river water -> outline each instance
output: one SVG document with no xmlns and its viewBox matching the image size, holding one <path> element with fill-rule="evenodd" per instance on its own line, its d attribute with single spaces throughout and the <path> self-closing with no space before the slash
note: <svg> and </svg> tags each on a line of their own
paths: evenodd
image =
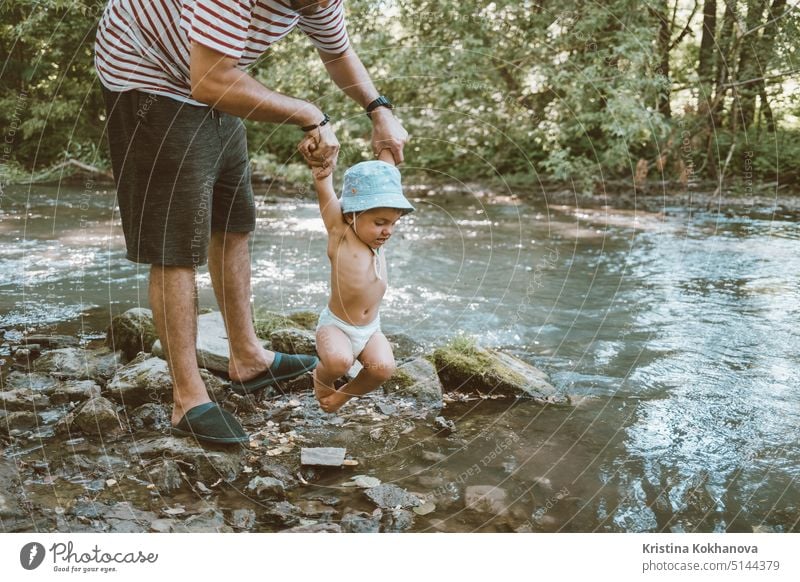
<svg viewBox="0 0 800 582">
<path fill-rule="evenodd" d="M 663 206 L 659 212 L 552 205 L 542 195 L 526 201 L 475 191 L 446 195 L 423 189 L 413 192 L 418 212 L 403 218 L 389 244 L 390 286 L 382 310 L 383 327 L 433 347 L 460 333 L 472 336 L 483 346 L 502 346 L 546 371 L 559 390 L 572 396 L 575 407 L 542 409 L 528 402 L 477 401 L 450 405 L 446 414 L 457 423 L 460 442 L 433 468 L 466 485 L 497 485 L 522 505 L 536 498 L 532 524 L 536 531 L 637 531 L 796 530 L 800 504 L 800 331 L 800 232 L 796 216 L 774 214 L 771 208 L 694 208 Z M 50 329 L 91 339 L 101 337 L 111 316 L 147 302 L 147 270 L 126 261 L 113 192 L 88 188 L 8 187 L 0 205 L 0 326 L 12 341 L 23 329 Z M 262 197 L 252 253 L 254 306 L 281 312 L 321 308 L 326 301 L 327 267 L 323 226 L 312 199 Z M 383 480 L 413 481 L 430 468 L 411 455 L 387 468 Z M 456 510 L 438 528 L 453 531 L 483 530 L 483 522 Z M 214 306 L 208 273 L 202 269 L 199 277 L 201 306 Z"/>
</svg>

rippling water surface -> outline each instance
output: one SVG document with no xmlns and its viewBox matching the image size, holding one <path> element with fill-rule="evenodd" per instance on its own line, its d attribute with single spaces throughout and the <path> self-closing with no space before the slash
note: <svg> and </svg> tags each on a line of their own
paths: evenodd
<svg viewBox="0 0 800 582">
<path fill-rule="evenodd" d="M 557 388 L 576 397 L 576 408 L 543 410 L 526 403 L 462 403 L 448 410 L 459 427 L 462 444 L 433 469 L 453 478 L 477 463 L 482 471 L 464 478 L 466 484 L 503 485 L 542 530 L 745 530 L 765 526 L 780 530 L 796 528 L 800 503 L 800 381 L 800 231 L 794 216 L 772 215 L 770 208 L 691 211 L 668 207 L 657 213 L 630 210 L 588 209 L 467 195 L 418 197 L 418 212 L 403 219 L 388 247 L 390 286 L 382 311 L 383 326 L 432 346 L 464 331 L 486 346 L 505 346 L 548 372 Z M 92 338 L 102 333 L 112 315 L 146 302 L 146 269 L 126 261 L 112 193 L 88 195 L 80 190 L 16 187 L 4 192 L 0 217 L 0 325 L 9 337 L 27 328 L 51 328 Z M 283 198 L 260 204 L 258 228 L 253 245 L 253 297 L 256 307 L 279 311 L 318 310 L 326 301 L 327 271 L 324 230 L 313 201 Z M 422 468 L 412 455 L 392 469 L 397 479 L 418 480 Z M 442 529 L 481 529 L 482 524 L 456 513 Z M 200 273 L 201 303 L 214 306 L 209 276 Z"/>
</svg>

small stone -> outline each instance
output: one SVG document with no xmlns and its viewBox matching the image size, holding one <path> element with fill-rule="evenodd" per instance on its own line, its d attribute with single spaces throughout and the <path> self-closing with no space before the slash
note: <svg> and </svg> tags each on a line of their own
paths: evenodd
<svg viewBox="0 0 800 582">
<path fill-rule="evenodd" d="M 250 481 L 247 487 L 248 490 L 253 491 L 261 498 L 283 498 L 285 495 L 285 485 L 279 480 L 272 477 L 267 477 L 257 476 Z"/>
<path fill-rule="evenodd" d="M 359 463 L 358 460 L 352 459 L 345 459 L 342 463 L 343 466 L 348 466 L 352 467 L 353 466 L 358 466 Z"/>
<path fill-rule="evenodd" d="M 154 520 L 150 524 L 150 531 L 156 533 L 170 533 L 174 531 L 174 527 L 175 523 L 173 519 L 167 519 L 162 518 Z"/>
<path fill-rule="evenodd" d="M 504 515 L 507 511 L 507 495 L 504 489 L 490 485 L 478 485 L 476 486 L 467 486 L 465 493 L 464 500 L 466 508 L 477 512 L 488 513 L 495 515 Z"/>
<path fill-rule="evenodd" d="M 347 449 L 334 447 L 321 447 L 317 448 L 301 448 L 301 465 L 325 466 L 338 467 L 342 466 Z"/>
<path fill-rule="evenodd" d="M 121 422 L 116 412 L 114 404 L 106 398 L 100 397 L 96 397 L 88 401 L 78 409 L 71 424 L 79 429 L 85 434 L 100 435 L 108 436 L 119 432 L 122 427 Z"/>
<path fill-rule="evenodd" d="M 426 500 L 421 506 L 415 507 L 413 509 L 414 513 L 421 516 L 426 515 L 432 512 L 437 508 L 434 502 L 430 500 Z"/>
<path fill-rule="evenodd" d="M 379 533 L 382 514 L 379 509 L 377 515 L 371 515 L 365 512 L 354 512 L 345 514 L 340 521 L 342 531 L 346 533 Z"/>
<path fill-rule="evenodd" d="M 456 428 L 455 423 L 451 420 L 446 419 L 442 416 L 437 416 L 434 420 L 434 426 L 438 429 L 442 430 L 447 434 L 455 432 Z"/>
<path fill-rule="evenodd" d="M 338 523 L 314 523 L 312 524 L 295 526 L 289 529 L 281 530 L 281 533 L 340 533 L 342 530 Z"/>
<path fill-rule="evenodd" d="M 397 407 L 391 404 L 380 402 L 376 405 L 382 414 L 389 416 L 395 413 L 397 409 Z"/>
<path fill-rule="evenodd" d="M 423 451 L 421 456 L 423 460 L 431 462 L 436 462 L 436 463 L 444 461 L 448 458 L 445 454 L 433 451 Z"/>
<path fill-rule="evenodd" d="M 385 483 L 365 490 L 366 496 L 380 508 L 388 509 L 398 507 L 403 508 L 420 506 L 422 503 L 420 499 L 401 488 L 393 484 Z"/>
<path fill-rule="evenodd" d="M 72 336 L 60 335 L 36 334 L 31 334 L 24 338 L 23 343 L 31 347 L 35 345 L 49 349 L 58 349 L 70 347 L 77 347 L 79 343 L 78 339 Z"/>
<path fill-rule="evenodd" d="M 165 459 L 160 461 L 148 469 L 148 475 L 150 479 L 159 491 L 168 492 L 179 490 L 184 486 L 184 481 L 180 467 L 174 460 Z"/>
<path fill-rule="evenodd" d="M 251 509 L 236 509 L 232 512 L 231 519 L 231 524 L 235 529 L 244 530 L 250 530 L 255 526 L 256 520 L 256 513 Z"/>
<path fill-rule="evenodd" d="M 405 531 L 411 528 L 414 522 L 414 513 L 405 509 L 397 509 L 397 508 L 385 512 L 383 518 L 384 531 L 388 533 L 396 533 Z"/>
<path fill-rule="evenodd" d="M 367 489 L 372 487 L 376 487 L 381 484 L 380 479 L 371 476 L 363 475 L 358 475 L 353 477 L 353 481 L 356 487 L 363 488 Z"/>
</svg>

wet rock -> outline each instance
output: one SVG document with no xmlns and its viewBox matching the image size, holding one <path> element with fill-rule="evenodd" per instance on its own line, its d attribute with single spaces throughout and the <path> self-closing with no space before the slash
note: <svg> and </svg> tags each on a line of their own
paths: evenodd
<svg viewBox="0 0 800 582">
<path fill-rule="evenodd" d="M 266 502 L 264 505 L 265 510 L 259 517 L 260 521 L 269 525 L 277 529 L 296 526 L 300 523 L 299 509 L 287 501 L 282 501 L 278 502 Z"/>
<path fill-rule="evenodd" d="M 85 403 L 76 411 L 71 423 L 69 427 L 78 429 L 86 434 L 107 436 L 116 434 L 120 432 L 122 428 L 122 424 L 117 414 L 115 404 L 103 397 L 96 397 L 89 400 Z"/>
<path fill-rule="evenodd" d="M 442 416 L 437 416 L 434 420 L 434 427 L 439 430 L 447 434 L 455 432 L 456 428 L 454 421 L 447 419 Z"/>
<path fill-rule="evenodd" d="M 55 405 L 60 405 L 75 402 L 82 402 L 101 395 L 101 388 L 94 380 L 68 380 L 62 385 L 56 388 L 50 397 L 51 402 Z"/>
<path fill-rule="evenodd" d="M 424 352 L 424 346 L 416 341 L 408 335 L 400 333 L 385 334 L 390 343 L 395 359 L 400 362 L 412 359 L 422 355 Z"/>
<path fill-rule="evenodd" d="M 402 508 L 416 507 L 422 504 L 421 500 L 407 491 L 393 484 L 384 484 L 364 490 L 367 497 L 380 508 L 387 509 L 399 507 Z"/>
<path fill-rule="evenodd" d="M 102 510 L 108 507 L 107 506 L 90 499 L 77 499 L 70 511 L 72 515 L 92 520 L 96 520 L 102 517 L 103 513 Z"/>
<path fill-rule="evenodd" d="M 199 316 L 197 322 L 197 355 L 198 365 L 202 368 L 219 372 L 227 373 L 230 355 L 227 332 L 225 327 L 221 312 L 215 311 Z M 152 354 L 163 359 L 163 350 L 160 340 L 153 343 Z"/>
<path fill-rule="evenodd" d="M 421 454 L 421 458 L 426 461 L 436 463 L 444 461 L 448 458 L 446 455 L 442 453 L 433 451 L 423 451 Z"/>
<path fill-rule="evenodd" d="M 292 321 L 298 328 L 315 331 L 319 317 L 319 313 L 312 311 L 297 311 L 299 312 L 294 312 L 288 316 L 288 319 Z"/>
<path fill-rule="evenodd" d="M 310 372 L 287 381 L 278 383 L 280 388 L 283 392 L 289 392 L 293 393 L 306 392 L 313 390 L 313 378 Z"/>
<path fill-rule="evenodd" d="M 219 479 L 234 481 L 241 471 L 241 464 L 244 454 L 244 449 L 240 447 L 205 447 L 197 443 L 194 439 L 164 436 L 137 439 L 129 446 L 129 457 L 147 459 L 160 457 L 182 461 L 183 470 L 193 480 L 213 483 Z"/>
<path fill-rule="evenodd" d="M 392 509 L 384 513 L 382 521 L 384 532 L 389 533 L 397 533 L 406 531 L 412 527 L 414 522 L 414 513 L 405 509 Z"/>
<path fill-rule="evenodd" d="M 481 513 L 486 513 L 494 515 L 504 515 L 507 511 L 507 495 L 504 489 L 490 485 L 467 486 L 464 497 L 464 502 L 467 509 Z"/>
<path fill-rule="evenodd" d="M 161 492 L 169 492 L 181 489 L 185 484 L 179 465 L 174 460 L 165 459 L 148 468 L 147 472 L 149 479 L 156 487 Z"/>
<path fill-rule="evenodd" d="M 309 331 L 292 328 L 276 329 L 270 336 L 271 345 L 273 350 L 285 353 L 298 354 L 316 355 L 316 346 L 315 333 Z"/>
<path fill-rule="evenodd" d="M 123 404 L 127 407 L 134 407 L 150 402 L 172 402 L 172 382 L 167 363 L 159 358 L 152 357 L 147 354 L 141 354 L 118 370 L 116 374 L 106 387 L 106 395 Z"/>
<path fill-rule="evenodd" d="M 268 339 L 271 335 L 273 331 L 280 329 L 297 327 L 298 324 L 290 318 L 275 312 L 264 310 L 259 310 L 254 317 L 254 324 L 257 337 L 264 339 Z"/>
<path fill-rule="evenodd" d="M 156 430 L 164 430 L 170 427 L 171 422 L 170 413 L 165 406 L 154 403 L 146 403 L 134 410 L 129 416 L 129 421 L 132 428 L 136 430 L 140 430 L 144 428 L 150 428 Z"/>
<path fill-rule="evenodd" d="M 377 509 L 371 514 L 364 512 L 354 512 L 345 514 L 340 521 L 341 531 L 347 533 L 375 533 L 379 532 L 381 523 L 382 513 L 381 509 Z"/>
<path fill-rule="evenodd" d="M 281 530 L 281 533 L 341 533 L 341 527 L 336 523 L 315 523 L 313 524 L 296 526 L 285 530 Z"/>
<path fill-rule="evenodd" d="M 135 358 L 139 352 L 149 353 L 158 337 L 154 324 L 151 310 L 142 308 L 133 308 L 113 318 L 106 335 L 106 345 L 114 351 L 122 351 L 127 361 Z"/>
<path fill-rule="evenodd" d="M 488 350 L 478 347 L 473 341 L 463 338 L 457 338 L 449 344 L 434 351 L 433 358 L 439 377 L 446 390 L 480 394 L 530 398 L 544 402 L 567 403 L 566 396 L 556 395 L 556 390 L 547 380 L 546 374 L 533 366 L 513 356 L 494 350 Z"/>
<path fill-rule="evenodd" d="M 286 466 L 272 462 L 266 457 L 265 457 L 260 460 L 261 466 L 261 470 L 265 475 L 276 479 L 283 483 L 285 488 L 289 489 L 293 487 L 297 484 L 297 480 Z"/>
<path fill-rule="evenodd" d="M 12 492 L 15 491 L 18 484 L 19 476 L 18 470 L 16 464 L 12 461 L 0 457 L 0 522 L 18 517 L 22 517 L 24 513 L 17 503 Z M 2 430 L 2 421 L 0 421 L 0 430 Z"/>
<path fill-rule="evenodd" d="M 214 509 L 210 509 L 202 513 L 189 517 L 182 523 L 182 528 L 193 533 L 230 533 L 234 531 L 230 526 L 226 524 L 224 517 L 220 512 Z"/>
<path fill-rule="evenodd" d="M 0 410 L 9 412 L 22 411 L 32 411 L 44 409 L 50 406 L 50 400 L 46 395 L 37 393 L 24 389 L 16 389 L 18 390 L 0 392 Z"/>
<path fill-rule="evenodd" d="M 321 447 L 317 448 L 301 448 L 301 465 L 338 467 L 342 466 L 347 449 L 334 447 Z"/>
<path fill-rule="evenodd" d="M 48 374 L 56 378 L 81 380 L 86 379 L 94 379 L 103 381 L 112 375 L 120 363 L 121 357 L 119 353 L 109 351 L 105 349 L 101 350 L 86 350 L 78 348 L 64 348 L 46 352 L 33 363 L 34 371 Z"/>
<path fill-rule="evenodd" d="M 256 513 L 251 509 L 244 509 L 240 508 L 232 511 L 231 516 L 231 524 L 234 529 L 248 531 L 254 527 L 256 522 Z"/>
<path fill-rule="evenodd" d="M 49 396 L 55 392 L 60 385 L 59 381 L 48 374 L 40 373 L 27 373 L 15 371 L 8 375 L 2 383 L 2 387 L 4 391 L 18 391 L 27 394 L 33 394 Z"/>
<path fill-rule="evenodd" d="M 426 515 L 435 511 L 436 507 L 435 503 L 430 500 L 425 500 L 421 506 L 413 508 L 414 513 L 418 515 Z"/>
<path fill-rule="evenodd" d="M 441 407 L 442 401 L 442 385 L 434 365 L 426 359 L 419 357 L 398 366 L 393 375 L 383 386 L 389 393 L 412 397 L 416 399 L 421 405 L 428 407 Z"/>
<path fill-rule="evenodd" d="M 23 340 L 23 344 L 28 346 L 37 345 L 41 348 L 50 349 L 58 349 L 70 347 L 77 347 L 79 343 L 78 339 L 72 336 L 60 335 L 38 334 L 29 334 Z"/>
<path fill-rule="evenodd" d="M 39 418 L 34 412 L 28 411 L 9 412 L 0 422 L 0 433 L 4 433 L 12 435 L 35 429 L 39 423 Z"/>
<path fill-rule="evenodd" d="M 299 511 L 303 516 L 317 518 L 326 521 L 336 515 L 337 511 L 335 508 L 320 501 L 315 499 L 300 499 L 295 502 L 295 505 Z"/>
<path fill-rule="evenodd" d="M 171 533 L 175 531 L 175 526 L 176 522 L 171 519 L 159 518 L 150 523 L 150 531 L 156 533 Z"/>
<path fill-rule="evenodd" d="M 254 492 L 260 498 L 285 498 L 285 486 L 283 482 L 272 477 L 267 477 L 257 476 L 250 480 L 247 489 Z"/>
</svg>

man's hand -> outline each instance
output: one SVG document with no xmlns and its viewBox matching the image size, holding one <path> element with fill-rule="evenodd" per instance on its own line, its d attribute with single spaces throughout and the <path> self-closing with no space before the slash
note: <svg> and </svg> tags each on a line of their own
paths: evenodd
<svg viewBox="0 0 800 582">
<path fill-rule="evenodd" d="M 330 125 L 330 123 L 307 132 L 298 145 L 298 151 L 302 154 L 306 161 L 312 168 L 315 178 L 322 178 L 328 176 L 334 169 L 337 161 L 340 145 Z"/>
<path fill-rule="evenodd" d="M 380 106 L 371 113 L 371 118 L 373 123 L 372 144 L 373 151 L 376 157 L 380 155 L 381 151 L 388 149 L 391 153 L 397 165 L 401 164 L 404 160 L 403 149 L 409 138 L 409 134 L 389 109 Z"/>
</svg>

